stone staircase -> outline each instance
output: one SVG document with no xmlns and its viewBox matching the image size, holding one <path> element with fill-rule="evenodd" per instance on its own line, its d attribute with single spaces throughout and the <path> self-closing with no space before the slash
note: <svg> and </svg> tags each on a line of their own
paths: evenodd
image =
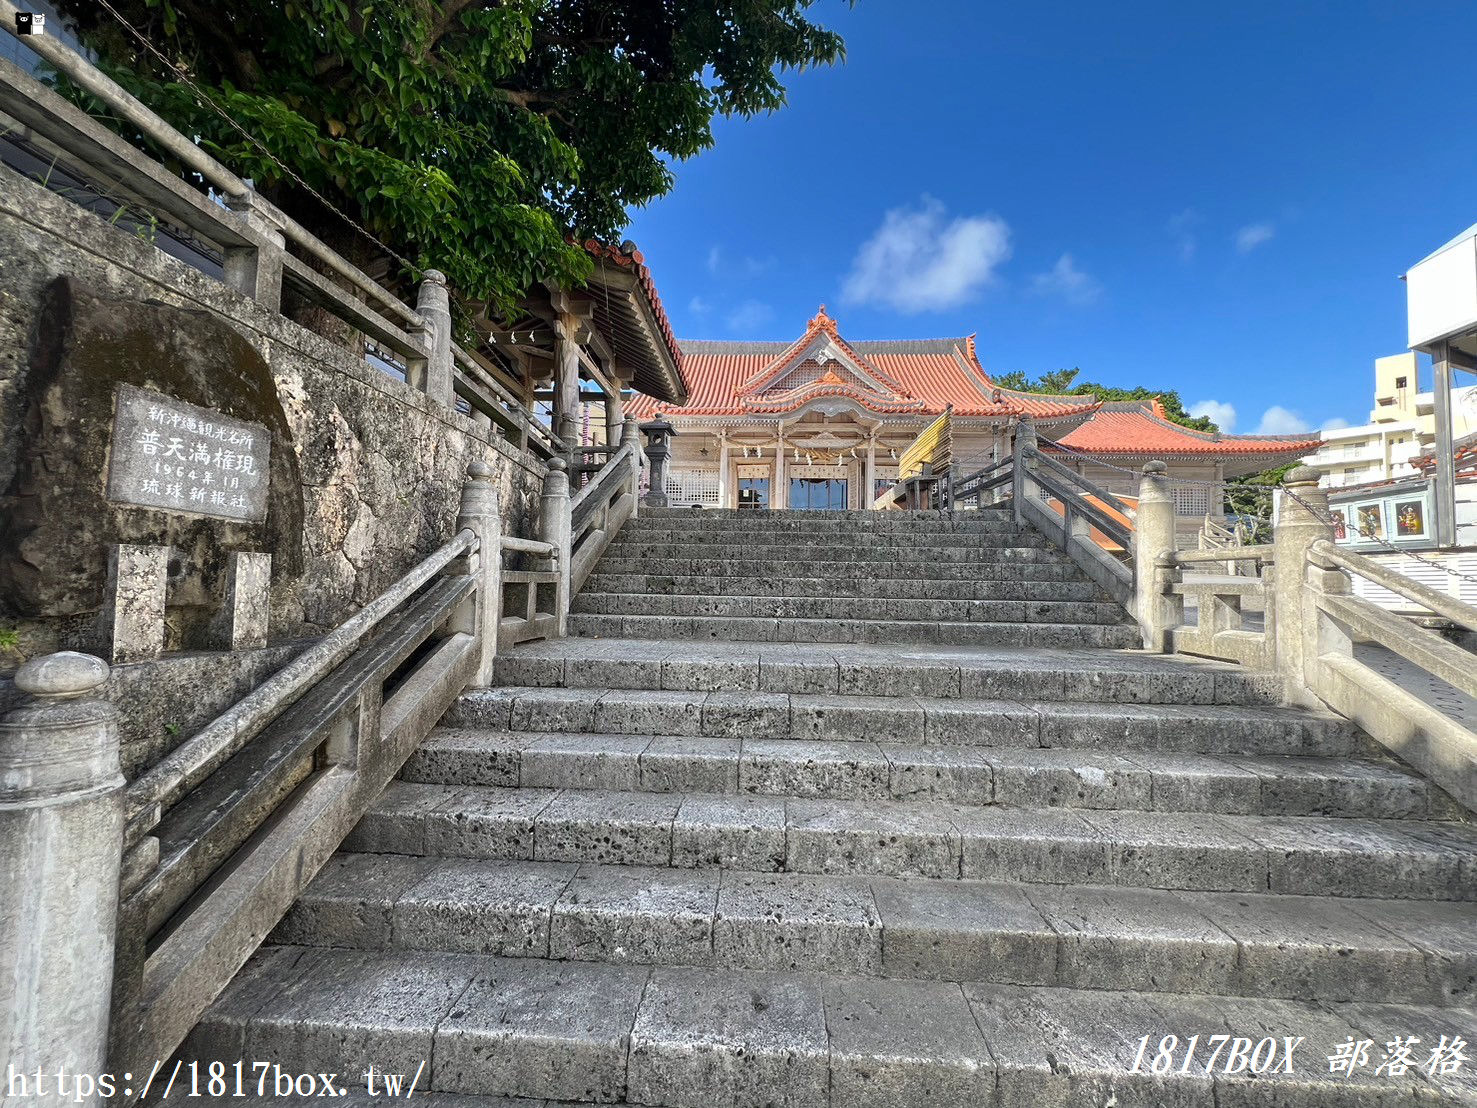
<svg viewBox="0 0 1477 1108">
<path fill-rule="evenodd" d="M 1133 631 L 1071 565 L 1000 515 L 650 513 L 610 547 L 570 621 L 582 636 L 519 648 L 498 659 L 499 686 L 466 694 L 190 1038 L 183 1058 L 268 1061 L 301 1072 L 415 1074 L 449 1107 L 608 1102 L 675 1108 L 967 1108 L 1477 1104 L 1476 1061 L 1446 1073 L 1421 1069 L 1438 1043 L 1477 1039 L 1477 838 L 1450 800 L 1335 716 L 1282 706 L 1271 680 L 1231 666 L 1127 651 Z M 1394 1037 L 1418 1036 L 1412 1069 L 1375 1073 Z M 1351 1040 L 1373 1042 L 1357 1073 L 1330 1072 L 1329 1057 Z"/>
<path fill-rule="evenodd" d="M 1037 532 L 1021 529 L 1004 512 L 846 512 L 766 513 L 760 527 L 753 512 L 668 510 L 645 514 L 622 529 L 572 605 L 570 634 L 604 637 L 741 641 L 943 644 L 1054 647 L 1133 647 L 1140 640 L 1121 609 Z"/>
</svg>

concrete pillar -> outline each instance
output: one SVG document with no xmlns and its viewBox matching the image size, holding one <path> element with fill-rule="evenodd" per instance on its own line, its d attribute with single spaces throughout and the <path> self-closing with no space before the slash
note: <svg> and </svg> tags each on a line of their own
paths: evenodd
<svg viewBox="0 0 1477 1108">
<path fill-rule="evenodd" d="M 668 464 L 671 451 L 670 440 L 675 428 L 668 422 L 659 418 L 640 425 L 640 430 L 645 434 L 647 442 L 645 451 L 650 467 L 650 479 L 646 502 L 651 507 L 666 507 L 668 502 L 665 486 Z"/>
<path fill-rule="evenodd" d="M 570 489 L 566 465 L 561 458 L 550 459 L 543 484 L 540 513 L 540 539 L 556 546 L 559 579 L 556 601 L 557 635 L 565 636 L 570 599 L 571 567 L 571 524 Z"/>
<path fill-rule="evenodd" d="M 0 1000 L 0 1056 L 13 1073 L 0 1073 L 5 1103 L 101 1105 L 100 1095 L 78 1095 L 74 1075 L 95 1075 L 105 1070 L 123 835 L 123 789 L 115 708 L 101 695 L 110 670 L 100 658 L 64 651 L 28 661 L 15 674 L 15 687 L 26 696 L 0 719 L 0 981 L 9 995 Z M 58 1066 L 65 1069 L 72 1095 L 56 1095 Z M 36 1068 L 45 1070 L 47 1096 L 35 1096 Z M 32 1083 L 23 1093 L 17 1079 Z"/>
<path fill-rule="evenodd" d="M 640 478 L 644 460 L 640 425 L 634 417 L 628 417 L 623 424 L 621 435 L 622 446 L 629 445 L 634 446 L 634 456 L 629 481 L 629 491 L 633 501 L 630 518 L 634 519 L 638 515 L 640 503 Z"/>
<path fill-rule="evenodd" d="M 1271 570 L 1272 586 L 1269 603 L 1275 605 L 1275 662 L 1293 700 L 1308 700 L 1309 664 L 1316 658 L 1318 617 L 1309 592 L 1304 588 L 1308 573 L 1308 549 L 1319 539 L 1333 540 L 1333 526 L 1329 521 L 1327 491 L 1319 488 L 1318 471 L 1302 464 L 1286 474 L 1278 494 L 1277 522 L 1273 531 L 1274 565 Z"/>
<path fill-rule="evenodd" d="M 458 531 L 469 528 L 477 534 L 479 542 L 476 555 L 467 559 L 463 569 L 477 578 L 477 593 L 470 620 L 463 620 L 458 629 L 476 635 L 479 645 L 477 670 L 470 687 L 489 687 L 494 684 L 494 667 L 502 610 L 502 573 L 500 497 L 492 478 L 494 470 L 487 463 L 479 460 L 468 465 L 462 492 L 457 524 Z"/>
<path fill-rule="evenodd" d="M 869 436 L 868 446 L 863 469 L 863 508 L 871 509 L 876 499 L 876 434 L 874 429 Z"/>
<path fill-rule="evenodd" d="M 1437 546 L 1443 548 L 1453 546 L 1456 540 L 1455 457 L 1451 403 L 1453 371 L 1446 343 L 1441 343 L 1433 355 L 1433 400 L 1435 441 L 1433 447 L 1436 466 L 1433 485 Z"/>
<path fill-rule="evenodd" d="M 729 445 L 726 431 L 719 431 L 718 473 L 718 486 L 719 508 L 730 508 L 729 499 Z"/>
<path fill-rule="evenodd" d="M 435 270 L 426 270 L 419 288 L 416 311 L 424 322 L 427 347 L 427 360 L 421 380 L 415 383 L 430 399 L 449 407 L 454 403 L 454 369 L 452 351 L 452 326 L 447 281 L 443 274 Z"/>
<path fill-rule="evenodd" d="M 1017 525 L 1023 525 L 1026 521 L 1024 506 L 1027 473 L 1036 469 L 1035 459 L 1026 457 L 1028 451 L 1034 451 L 1037 445 L 1037 438 L 1033 421 L 1027 416 L 1020 419 L 1015 432 L 1013 467 L 1013 515 Z"/>
<path fill-rule="evenodd" d="M 149 660 L 163 652 L 165 637 L 165 612 L 169 547 L 116 544 L 110 550 L 103 609 L 100 615 L 102 635 L 109 661 L 116 664 Z"/>
<path fill-rule="evenodd" d="M 1162 461 L 1149 461 L 1143 467 L 1139 488 L 1133 548 L 1135 583 L 1135 617 L 1139 624 L 1145 649 L 1165 653 L 1171 649 L 1170 630 L 1182 621 L 1174 617 L 1183 609 L 1169 598 L 1167 587 L 1178 574 L 1173 572 L 1166 558 L 1175 551 L 1175 514 L 1166 474 L 1168 466 Z"/>
<path fill-rule="evenodd" d="M 229 555 L 224 603 L 215 621 L 214 637 L 220 648 L 235 650 L 258 649 L 266 646 L 268 641 L 270 588 L 272 555 L 268 553 L 235 551 Z"/>
<path fill-rule="evenodd" d="M 285 237 L 273 207 L 253 192 L 227 199 L 227 207 L 242 216 L 249 228 L 263 240 L 263 245 L 226 248 L 223 259 L 224 281 L 228 286 L 274 312 L 280 311 Z"/>
</svg>

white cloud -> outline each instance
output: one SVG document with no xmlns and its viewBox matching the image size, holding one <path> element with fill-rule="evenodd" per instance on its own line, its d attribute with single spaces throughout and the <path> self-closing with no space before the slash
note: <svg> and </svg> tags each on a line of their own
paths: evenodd
<svg viewBox="0 0 1477 1108">
<path fill-rule="evenodd" d="M 1265 411 L 1255 433 L 1261 435 L 1288 435 L 1304 433 L 1311 429 L 1306 420 L 1299 414 L 1283 407 L 1275 405 Z"/>
<path fill-rule="evenodd" d="M 721 246 L 716 244 L 709 249 L 706 265 L 710 273 L 717 274 L 721 273 L 746 279 L 751 279 L 763 274 L 775 264 L 774 257 L 760 258 L 746 255 L 737 259 L 729 258 Z"/>
<path fill-rule="evenodd" d="M 1260 222 L 1247 225 L 1238 230 L 1234 238 L 1236 248 L 1241 254 L 1246 254 L 1275 237 L 1276 229 L 1270 222 Z"/>
<path fill-rule="evenodd" d="M 770 320 L 774 314 L 771 306 L 766 303 L 751 299 L 742 302 L 729 313 L 726 321 L 730 330 L 750 336 L 753 331 Z"/>
<path fill-rule="evenodd" d="M 1237 416 L 1236 408 L 1230 403 L 1213 400 L 1202 400 L 1190 406 L 1187 412 L 1193 417 L 1207 416 L 1225 433 L 1234 432 Z"/>
<path fill-rule="evenodd" d="M 1352 426 L 1349 420 L 1339 417 L 1335 417 L 1327 420 L 1321 424 L 1319 429 L 1323 431 L 1331 431 L 1344 429 Z"/>
<path fill-rule="evenodd" d="M 943 203 L 925 195 L 916 208 L 899 208 L 887 212 L 879 229 L 859 248 L 841 295 L 849 303 L 872 303 L 910 314 L 953 307 L 965 302 L 993 278 L 995 268 L 1010 256 L 1010 230 L 1003 220 L 989 215 L 949 218 Z"/>
<path fill-rule="evenodd" d="M 1167 228 L 1170 234 L 1174 238 L 1176 250 L 1181 260 L 1187 262 L 1193 258 L 1198 246 L 1198 240 L 1194 230 L 1202 221 L 1200 214 L 1192 208 L 1188 208 L 1167 220 Z"/>
<path fill-rule="evenodd" d="M 1037 274 L 1032 279 L 1032 290 L 1038 293 L 1060 296 L 1073 304 L 1087 304 L 1096 301 L 1102 293 L 1102 285 L 1087 273 L 1077 268 L 1071 255 L 1065 252 L 1049 272 Z"/>
<path fill-rule="evenodd" d="M 705 315 L 711 310 L 712 306 L 708 301 L 699 296 L 694 296 L 689 303 L 689 309 L 693 314 L 700 315 Z"/>
</svg>

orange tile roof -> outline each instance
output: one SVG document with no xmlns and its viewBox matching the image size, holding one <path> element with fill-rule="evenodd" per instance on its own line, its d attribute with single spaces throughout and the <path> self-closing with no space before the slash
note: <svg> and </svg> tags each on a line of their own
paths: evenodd
<svg viewBox="0 0 1477 1108">
<path fill-rule="evenodd" d="M 649 267 L 645 263 L 645 256 L 634 243 L 628 240 L 619 246 L 591 238 L 582 243 L 583 247 L 593 258 L 607 260 L 623 269 L 629 269 L 635 276 L 658 327 L 661 339 L 676 365 L 680 374 L 682 366 L 682 354 Z"/>
<path fill-rule="evenodd" d="M 954 417 L 1005 419 L 1026 414 L 1040 420 L 1085 416 L 1098 406 L 1094 396 L 1050 396 L 1022 393 L 996 387 L 979 362 L 973 336 L 954 339 L 846 342 L 823 307 L 795 342 L 681 342 L 683 373 L 690 390 L 688 405 L 675 407 L 638 394 L 628 406 L 633 415 L 644 420 L 654 415 L 705 416 L 779 415 L 794 411 L 820 396 L 842 396 L 877 414 L 935 417 L 952 405 Z M 871 385 L 843 377 L 833 367 L 822 370 L 813 360 L 796 361 L 811 342 L 824 336 L 871 381 Z M 796 368 L 814 368 L 820 377 L 791 389 L 775 388 Z"/>
<path fill-rule="evenodd" d="M 1242 436 L 1196 431 L 1168 421 L 1158 397 L 1148 401 L 1109 402 L 1104 404 L 1087 420 L 1059 440 L 1061 445 L 1086 454 L 1225 456 L 1246 455 L 1303 455 L 1317 449 L 1320 440 L 1317 433 L 1289 436 Z"/>
</svg>

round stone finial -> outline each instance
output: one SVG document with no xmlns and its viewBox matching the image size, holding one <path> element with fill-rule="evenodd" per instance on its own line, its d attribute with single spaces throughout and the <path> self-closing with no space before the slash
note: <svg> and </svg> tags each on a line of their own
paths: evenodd
<svg viewBox="0 0 1477 1108">
<path fill-rule="evenodd" d="M 70 651 L 62 651 L 33 659 L 23 664 L 16 672 L 14 682 L 17 688 L 26 693 L 61 698 L 69 698 L 85 695 L 103 684 L 109 677 L 109 667 L 103 660 L 91 655 Z"/>
<path fill-rule="evenodd" d="M 565 471 L 568 467 L 566 461 L 562 458 L 557 456 L 550 459 L 547 465 L 547 469 L 558 471 Z"/>
<path fill-rule="evenodd" d="M 1317 485 L 1320 477 L 1319 471 L 1307 465 L 1299 465 L 1288 472 L 1283 479 L 1283 485 Z"/>
<path fill-rule="evenodd" d="M 482 460 L 474 460 L 467 465 L 466 470 L 467 477 L 473 479 L 484 479 L 489 478 L 493 475 L 494 471 L 490 464 Z"/>
<path fill-rule="evenodd" d="M 1159 460 L 1150 460 L 1143 465 L 1142 469 L 1142 473 L 1149 476 L 1161 476 L 1167 473 L 1168 468 L 1166 462 Z"/>
<path fill-rule="evenodd" d="M 443 272 L 433 269 L 423 270 L 423 280 L 442 285 L 447 284 L 447 279 Z"/>
</svg>

